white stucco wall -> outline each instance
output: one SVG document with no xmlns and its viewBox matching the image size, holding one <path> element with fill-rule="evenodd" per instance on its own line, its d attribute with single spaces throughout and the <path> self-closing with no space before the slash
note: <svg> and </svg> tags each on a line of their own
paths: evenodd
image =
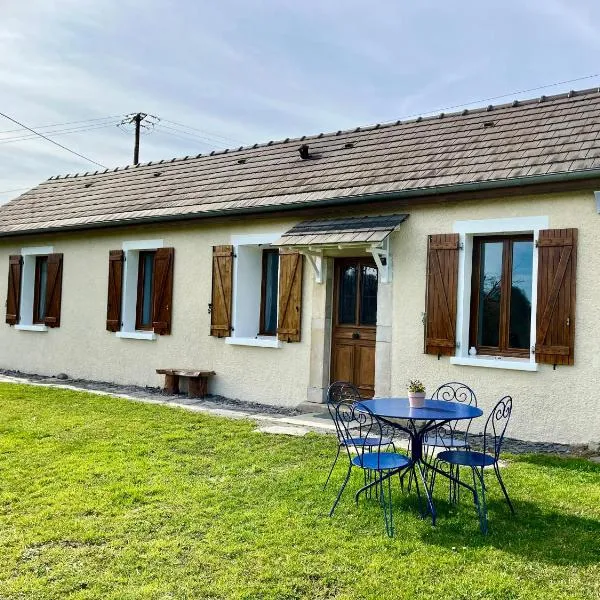
<svg viewBox="0 0 600 600">
<path fill-rule="evenodd" d="M 392 236 L 393 280 L 380 304 L 379 322 L 387 327 L 378 336 L 378 346 L 385 345 L 390 378 L 378 372 L 379 385 L 394 395 L 405 395 L 408 379 L 422 378 L 430 392 L 443 381 L 460 380 L 473 387 L 486 414 L 498 398 L 509 393 L 514 397 L 514 414 L 508 435 L 528 440 L 584 443 L 600 440 L 600 400 L 597 389 L 600 331 L 600 216 L 596 212 L 594 196 L 591 192 L 412 205 L 399 203 L 384 210 L 354 210 L 355 214 L 409 212 L 411 217 Z M 316 284 L 311 266 L 305 260 L 303 293 L 302 342 L 275 348 L 235 346 L 208 335 L 210 319 L 207 309 L 211 293 L 211 246 L 231 243 L 231 236 L 283 232 L 301 219 L 248 219 L 159 226 L 7 240 L 0 238 L 0 307 L 5 305 L 9 254 L 17 254 L 22 247 L 50 245 L 64 254 L 64 270 L 61 327 L 44 333 L 17 331 L 0 321 L 0 367 L 50 375 L 65 372 L 74 377 L 156 386 L 163 382 L 154 372 L 157 367 L 181 366 L 214 369 L 218 375 L 211 384 L 212 392 L 245 400 L 292 406 L 307 400 L 319 400 L 328 375 L 331 284 Z M 577 286 L 575 366 L 540 365 L 537 373 L 452 365 L 448 357 L 423 355 L 423 321 L 427 238 L 428 234 L 451 233 L 454 221 L 547 215 L 550 228 L 579 228 Z M 105 330 L 108 250 L 121 248 L 123 240 L 162 239 L 165 246 L 175 246 L 175 259 L 172 336 L 160 336 L 154 341 L 120 339 Z M 391 306 L 391 316 L 382 312 Z"/>
<path fill-rule="evenodd" d="M 211 392 L 250 401 L 294 406 L 307 398 L 308 370 L 298 365 L 308 365 L 310 349 L 310 319 L 304 319 L 302 325 L 302 342 L 283 345 L 280 349 L 226 345 L 225 340 L 209 337 L 210 323 L 208 305 L 211 299 L 212 245 L 231 244 L 231 236 L 252 233 L 281 233 L 294 224 L 296 220 L 245 220 L 221 224 L 204 222 L 192 225 L 114 230 L 110 232 L 91 232 L 23 240 L 0 240 L 0 306 L 5 307 L 8 272 L 8 254 L 18 254 L 24 246 L 47 245 L 64 254 L 61 326 L 43 333 L 17 330 L 5 324 L 3 314 L 0 324 L 0 368 L 17 369 L 23 372 L 53 375 L 64 372 L 73 377 L 102 381 L 157 386 L 162 385 L 164 377 L 156 375 L 155 368 L 174 367 L 212 369 L 218 374 L 210 383 Z M 149 340 L 120 339 L 105 329 L 109 249 L 121 249 L 124 240 L 162 239 L 165 247 L 175 247 L 172 334 Z M 303 302 L 305 314 L 311 314 L 312 282 L 309 269 L 304 269 Z"/>
<path fill-rule="evenodd" d="M 507 393 L 513 396 L 514 412 L 508 435 L 526 440 L 583 443 L 600 440 L 600 396 L 598 385 L 600 333 L 600 217 L 597 213 L 593 192 L 537 197 L 506 198 L 492 201 L 445 203 L 408 207 L 411 217 L 393 234 L 392 245 L 394 257 L 392 359 L 392 395 L 404 395 L 408 380 L 417 377 L 423 380 L 429 392 L 444 381 L 462 381 L 473 388 L 486 415 L 495 402 Z M 449 357 L 438 357 L 423 354 L 423 333 L 422 314 L 424 310 L 427 234 L 452 233 L 454 221 L 461 220 L 540 216 L 548 216 L 550 228 L 578 228 L 577 284 L 575 366 L 538 365 L 537 373 L 469 366 L 451 365 Z M 484 418 L 474 421 L 474 428 L 484 423 Z"/>
</svg>

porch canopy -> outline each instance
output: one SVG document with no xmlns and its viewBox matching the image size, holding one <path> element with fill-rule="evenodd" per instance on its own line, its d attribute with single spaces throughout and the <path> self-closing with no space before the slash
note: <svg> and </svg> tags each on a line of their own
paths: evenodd
<svg viewBox="0 0 600 600">
<path fill-rule="evenodd" d="M 322 275 L 321 260 L 325 251 L 361 248 L 372 254 L 379 269 L 383 282 L 389 281 L 391 276 L 388 236 L 408 218 L 409 214 L 393 214 L 391 215 L 350 217 L 308 220 L 299 223 L 283 234 L 273 245 L 298 250 L 308 257 L 316 273 L 317 282 L 322 283 Z"/>
</svg>

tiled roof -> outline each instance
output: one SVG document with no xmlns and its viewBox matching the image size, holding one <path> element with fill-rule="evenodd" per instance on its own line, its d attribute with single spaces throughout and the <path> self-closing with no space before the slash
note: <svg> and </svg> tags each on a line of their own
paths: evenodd
<svg viewBox="0 0 600 600">
<path fill-rule="evenodd" d="M 596 89 L 504 105 L 346 131 L 229 150 L 204 156 L 189 157 L 90 174 L 52 178 L 0 208 L 0 235 L 59 229 L 196 217 L 280 209 L 391 195 L 425 195 L 439 190 L 450 191 L 462 189 L 468 184 L 497 186 L 520 177 L 524 183 L 537 181 L 551 175 L 588 176 L 600 168 L 600 91 Z M 304 161 L 298 152 L 300 144 L 308 144 L 310 157 Z"/>
<path fill-rule="evenodd" d="M 299 246 L 353 243 L 367 243 L 372 244 L 381 242 L 404 221 L 408 218 L 408 213 L 382 216 L 368 217 L 353 217 L 329 219 L 320 219 L 304 221 L 295 225 L 273 244 L 279 246 Z"/>
</svg>

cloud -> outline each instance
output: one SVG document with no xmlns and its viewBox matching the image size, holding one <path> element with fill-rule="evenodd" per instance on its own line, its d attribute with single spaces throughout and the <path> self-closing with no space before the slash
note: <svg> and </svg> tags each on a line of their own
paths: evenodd
<svg viewBox="0 0 600 600">
<path fill-rule="evenodd" d="M 252 0 L 221 0 L 217 2 L 150 0 L 2 0 L 0 28 L 0 110 L 30 125 L 45 125 L 142 111 L 196 128 L 185 133 L 169 130 L 165 121 L 142 139 L 142 161 L 206 152 L 216 147 L 233 146 L 386 121 L 433 109 L 594 72 L 597 59 L 594 23 L 600 16 L 592 1 L 569 4 L 564 0 L 511 0 L 490 4 L 469 0 L 447 3 L 431 0 L 414 3 L 379 0 L 366 10 L 364 0 Z M 51 175 L 97 168 L 39 139 L 3 144 L 0 132 L 0 202 L 14 195 L 2 191 L 32 186 Z M 116 128 L 117 117 L 111 127 L 63 135 L 56 140 L 109 167 L 130 163 L 133 136 Z M 0 131 L 15 128 L 0 119 Z"/>
</svg>

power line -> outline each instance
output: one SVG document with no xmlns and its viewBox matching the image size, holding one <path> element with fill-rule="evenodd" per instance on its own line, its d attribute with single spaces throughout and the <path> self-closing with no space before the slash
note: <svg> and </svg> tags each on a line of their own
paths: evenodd
<svg viewBox="0 0 600 600">
<path fill-rule="evenodd" d="M 81 158 L 96 165 L 106 169 L 107 167 L 59 143 L 27 126 L 13 118 L 9 116 L 4 113 L 0 112 L 0 116 L 4 117 L 19 126 L 30 131 L 38 136 L 43 139 L 44 139 L 68 152 Z"/>
<path fill-rule="evenodd" d="M 26 188 L 20 188 L 8 190 L 0 191 L 0 194 L 4 194 L 17 192 L 27 190 L 32 188 L 24 187 Z"/>
<path fill-rule="evenodd" d="M 197 138 L 184 137 L 184 132 L 173 133 L 175 132 L 168 130 L 163 126 L 159 125 L 156 129 L 157 132 L 168 135 L 180 140 L 187 142 L 191 142 L 200 143 L 209 147 L 216 148 L 215 144 L 210 142 L 201 140 Z M 178 133 L 183 134 L 178 136 Z"/>
<path fill-rule="evenodd" d="M 226 142 L 230 142 L 236 144 L 241 143 L 237 140 L 223 136 L 204 130 L 191 126 L 180 123 L 166 119 L 161 119 L 162 122 L 170 123 L 170 124 L 178 126 L 182 128 L 197 131 L 201 133 L 210 138 L 218 138 L 223 140 Z"/>
<path fill-rule="evenodd" d="M 600 73 L 572 79 L 544 85 L 531 88 L 523 89 L 509 93 L 504 94 L 454 105 L 413 114 L 405 115 L 402 120 L 425 115 L 439 113 L 476 104 L 481 104 L 508 97 L 540 90 L 558 86 L 590 79 L 600 77 Z"/>
<path fill-rule="evenodd" d="M 84 126 L 76 128 L 46 132 L 47 135 L 54 137 L 58 135 L 62 135 L 87 131 L 116 126 L 115 122 L 108 123 L 97 125 Z M 0 144 L 16 142 L 34 139 L 38 136 L 30 134 L 6 138 L 0 137 Z"/>
<path fill-rule="evenodd" d="M 164 129 L 172 131 L 189 137 L 196 140 L 201 140 L 206 143 L 214 145 L 219 145 L 225 143 L 216 139 L 213 139 L 196 134 L 188 132 L 159 123 L 158 126 L 160 129 Z"/>
<path fill-rule="evenodd" d="M 112 120 L 117 119 L 122 117 L 122 115 L 114 115 L 110 116 L 96 118 L 74 121 L 59 123 L 45 125 L 35 126 L 32 127 L 37 131 L 44 129 L 48 129 L 52 128 L 78 124 L 89 123 L 101 121 Z M 0 134 L 11 133 L 16 133 L 22 131 L 27 130 L 27 128 L 20 128 L 8 130 L 0 131 Z"/>
</svg>

